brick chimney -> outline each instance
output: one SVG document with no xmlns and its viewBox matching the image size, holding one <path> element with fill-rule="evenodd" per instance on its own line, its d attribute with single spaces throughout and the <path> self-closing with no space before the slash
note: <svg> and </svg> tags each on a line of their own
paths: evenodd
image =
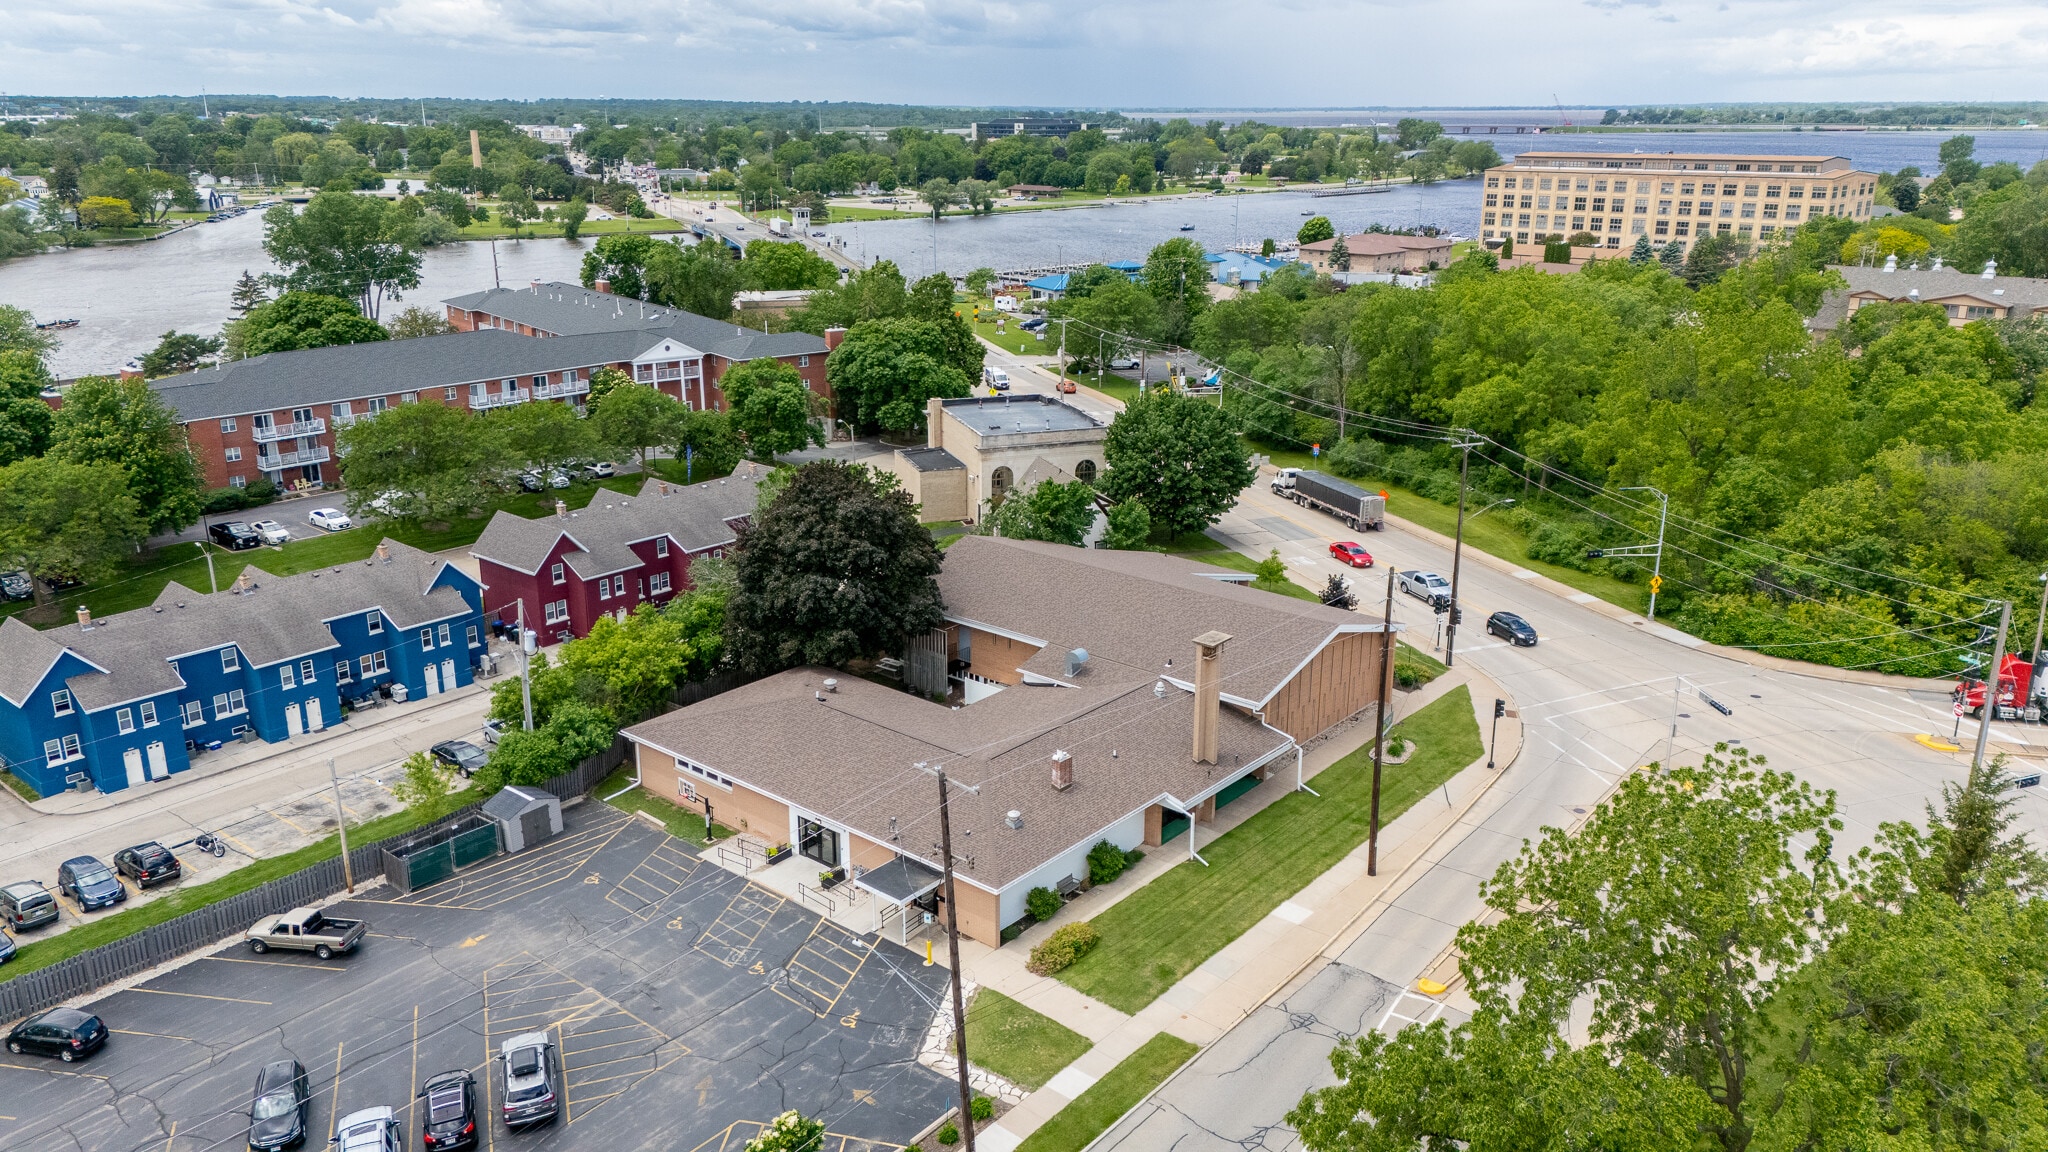
<svg viewBox="0 0 2048 1152">
<path fill-rule="evenodd" d="M 376 557 L 381 561 L 385 563 L 389 563 L 391 559 L 388 546 L 385 542 L 380 541 L 375 550 Z"/>
<path fill-rule="evenodd" d="M 93 628 L 90 609 L 81 605 L 76 611 L 77 622 L 80 630 L 85 632 Z"/>
<path fill-rule="evenodd" d="M 568 507 L 564 500 L 558 499 L 555 503 L 555 513 L 558 519 L 565 519 L 568 515 Z M 664 485 L 664 495 L 667 493 Z"/>
<path fill-rule="evenodd" d="M 934 396 L 927 399 L 927 408 L 928 448 L 944 448 L 942 426 L 943 404 L 941 398 Z"/>
<path fill-rule="evenodd" d="M 828 327 L 823 334 L 829 352 L 838 348 L 843 341 L 847 333 L 847 329 L 840 327 Z"/>
<path fill-rule="evenodd" d="M 1197 650 L 1194 683 L 1193 759 L 1197 762 L 1217 764 L 1220 720 L 1220 693 L 1222 648 L 1232 637 L 1219 631 L 1211 631 L 1194 639 Z"/>
<path fill-rule="evenodd" d="M 1059 749 L 1053 754 L 1052 785 L 1056 791 L 1064 791 L 1071 787 L 1073 782 L 1073 767 L 1071 753 Z"/>
<path fill-rule="evenodd" d="M 594 281 L 593 287 L 595 291 L 603 293 L 608 293 L 612 290 L 608 279 L 600 278 Z"/>
</svg>

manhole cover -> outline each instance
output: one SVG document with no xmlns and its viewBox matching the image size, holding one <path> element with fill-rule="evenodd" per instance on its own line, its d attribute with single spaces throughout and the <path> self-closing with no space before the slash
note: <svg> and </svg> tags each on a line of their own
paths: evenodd
<svg viewBox="0 0 2048 1152">
<path fill-rule="evenodd" d="M 1575 807 L 1571 810 L 1576 814 L 1584 814 L 1587 810 L 1582 807 Z"/>
<path fill-rule="evenodd" d="M 1755 699 L 1762 699 L 1761 694 L 1750 694 L 1750 698 Z"/>
</svg>

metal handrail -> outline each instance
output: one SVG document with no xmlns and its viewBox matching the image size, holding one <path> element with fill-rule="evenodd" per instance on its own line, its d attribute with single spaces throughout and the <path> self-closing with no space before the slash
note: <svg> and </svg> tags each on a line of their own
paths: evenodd
<svg viewBox="0 0 2048 1152">
<path fill-rule="evenodd" d="M 827 915 L 836 913 L 837 907 L 836 902 L 820 890 L 814 889 L 799 881 L 798 888 L 800 901 L 814 901 L 822 906 Z"/>
</svg>

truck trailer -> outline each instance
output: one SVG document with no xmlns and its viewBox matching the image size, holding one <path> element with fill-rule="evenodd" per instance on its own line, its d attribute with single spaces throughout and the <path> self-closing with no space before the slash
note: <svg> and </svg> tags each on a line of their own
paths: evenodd
<svg viewBox="0 0 2048 1152">
<path fill-rule="evenodd" d="M 1272 482 L 1272 490 L 1304 506 L 1316 508 L 1340 519 L 1353 529 L 1380 530 L 1385 526 L 1386 498 L 1342 479 L 1314 471 L 1283 467 Z"/>
</svg>

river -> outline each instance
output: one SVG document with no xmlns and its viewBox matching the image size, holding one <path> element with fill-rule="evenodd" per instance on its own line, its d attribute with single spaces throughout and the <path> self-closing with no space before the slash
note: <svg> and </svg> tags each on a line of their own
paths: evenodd
<svg viewBox="0 0 2048 1152">
<path fill-rule="evenodd" d="M 936 228 L 924 220 L 832 224 L 856 259 L 892 258 L 910 276 L 926 275 L 936 267 L 958 275 L 979 267 L 1009 268 L 1095 260 L 1140 259 L 1155 244 L 1182 234 L 1212 249 L 1293 235 L 1305 212 L 1324 214 L 1350 232 L 1374 223 L 1397 227 L 1429 223 L 1466 236 L 1476 232 L 1480 196 L 1469 180 L 1424 187 L 1405 186 L 1381 193 L 1317 198 L 1301 192 L 1238 195 L 1081 209 L 949 218 Z M 0 303 L 28 309 L 41 322 L 74 317 L 82 324 L 65 332 L 51 365 L 60 377 L 115 370 L 123 361 L 147 351 L 166 330 L 214 334 L 229 316 L 231 287 L 245 269 L 260 275 L 273 269 L 263 251 L 260 212 L 197 226 L 156 241 L 57 251 L 0 263 Z M 1701 131 L 1562 135 L 1509 134 L 1484 136 L 1508 157 L 1530 149 L 1633 152 L 1705 151 L 1847 154 L 1859 167 L 1883 172 L 1912 163 L 1931 173 L 1947 131 L 1859 132 Z M 387 316 L 411 303 L 436 309 L 442 299 L 493 284 L 492 245 L 474 242 L 445 245 L 425 253 L 421 286 L 385 308 Z M 502 241 L 497 243 L 498 281 L 510 285 L 534 279 L 574 280 L 591 239 Z M 2018 130 L 1975 131 L 1977 157 L 1985 163 L 2011 159 L 2025 168 L 2048 156 L 2048 133 Z"/>
</svg>

